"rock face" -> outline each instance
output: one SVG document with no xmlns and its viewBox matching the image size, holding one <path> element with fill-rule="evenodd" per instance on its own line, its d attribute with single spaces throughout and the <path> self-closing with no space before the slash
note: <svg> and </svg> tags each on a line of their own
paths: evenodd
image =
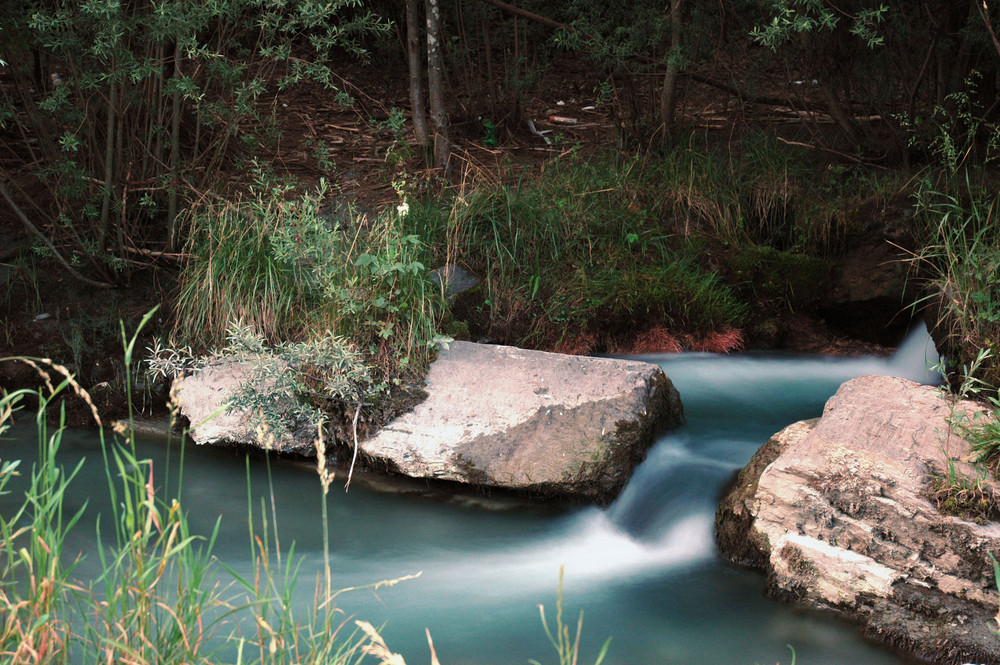
<svg viewBox="0 0 1000 665">
<path fill-rule="evenodd" d="M 440 479 L 549 495 L 573 496 L 606 504 L 618 494 L 660 429 L 676 426 L 683 420 L 681 401 L 675 388 L 657 365 L 641 362 L 572 356 L 456 341 L 431 365 L 426 387 L 429 398 L 361 444 L 362 451 L 375 464 L 412 477 Z"/>
<path fill-rule="evenodd" d="M 778 597 L 840 612 L 859 621 L 870 635 L 928 660 L 945 663 L 1000 663 L 1000 638 L 997 633 L 998 590 L 989 553 L 1000 555 L 1000 523 L 980 524 L 941 514 L 927 497 L 933 478 L 947 476 L 950 461 L 969 456 L 969 443 L 949 432 L 948 420 L 955 413 L 972 413 L 979 409 L 969 402 L 949 404 L 937 389 L 890 377 L 865 376 L 845 383 L 827 404 L 821 419 L 792 424 L 766 443 L 742 471 L 718 510 L 716 522 L 719 547 L 733 562 L 766 570 L 769 591 Z M 950 466 L 973 479 L 976 472 L 958 460 Z"/>
</svg>

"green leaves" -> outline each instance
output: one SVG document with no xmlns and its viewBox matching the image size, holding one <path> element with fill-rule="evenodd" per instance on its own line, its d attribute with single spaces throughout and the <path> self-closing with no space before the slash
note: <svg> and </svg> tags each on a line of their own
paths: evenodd
<svg viewBox="0 0 1000 665">
<path fill-rule="evenodd" d="M 755 27 L 751 32 L 752 39 L 762 46 L 775 50 L 800 34 L 813 32 L 832 31 L 837 28 L 843 18 L 847 18 L 851 24 L 850 33 L 862 39 L 870 49 L 884 44 L 884 38 L 877 30 L 877 26 L 883 22 L 889 6 L 883 4 L 873 7 L 861 9 L 856 16 L 850 16 L 823 0 L 772 0 L 773 9 L 776 13 L 766 25 Z"/>
<path fill-rule="evenodd" d="M 39 164 L 35 174 L 48 201 L 40 201 L 37 209 L 88 221 L 69 233 L 52 233 L 51 244 L 67 254 L 77 254 L 101 273 L 108 264 L 103 256 L 110 251 L 118 266 L 128 266 L 126 244 L 151 246 L 175 243 L 179 235 L 178 212 L 190 201 L 226 184 L 219 175 L 239 169 L 238 159 L 251 160 L 277 146 L 279 102 L 273 93 L 312 80 L 332 89 L 338 79 L 328 65 L 331 49 L 343 49 L 363 57 L 362 39 L 388 31 L 388 22 L 359 10 L 352 0 L 161 0 L 133 3 L 118 0 L 37 0 L 13 12 L 11 24 L 19 27 L 17 52 L 2 55 L 23 64 L 10 72 L 22 94 L 3 95 L 0 124 L 15 123 L 33 151 L 29 163 Z M 52 82 L 39 82 L 32 76 L 30 48 L 42 50 L 41 61 L 53 65 Z M 95 219 L 82 213 L 87 208 L 101 211 Z M 60 229 L 50 218 L 42 226 Z M 327 150 L 317 150 L 317 159 L 324 160 Z M 349 105 L 349 96 L 341 95 L 338 101 Z"/>
</svg>

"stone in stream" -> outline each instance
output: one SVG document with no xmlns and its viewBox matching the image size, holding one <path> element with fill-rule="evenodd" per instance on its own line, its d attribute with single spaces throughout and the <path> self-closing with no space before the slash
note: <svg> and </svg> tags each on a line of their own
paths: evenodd
<svg viewBox="0 0 1000 665">
<path fill-rule="evenodd" d="M 977 473 L 964 462 L 972 450 L 967 442 L 950 431 L 948 421 L 957 415 L 983 411 L 971 402 L 948 402 L 939 389 L 896 378 L 866 375 L 845 383 L 828 402 L 820 419 L 796 423 L 779 432 L 757 452 L 723 500 L 716 515 L 717 538 L 723 554 L 735 562 L 765 570 L 770 592 L 777 597 L 841 613 L 861 623 L 869 635 L 936 663 L 1000 663 L 1000 638 L 997 634 L 998 589 L 990 554 L 1000 555 L 1000 523 L 976 523 L 940 513 L 928 498 L 933 479 L 948 476 L 949 466 L 974 479 Z M 991 480 L 984 480 L 987 491 L 994 489 Z"/>
<path fill-rule="evenodd" d="M 396 418 L 360 446 L 367 466 L 416 478 L 452 481 L 488 488 L 501 488 L 534 494 L 608 503 L 620 492 L 658 433 L 683 422 L 683 409 L 676 389 L 658 365 L 637 361 L 573 356 L 466 342 L 453 342 L 429 368 L 425 389 L 428 397 L 411 411 Z M 233 364 L 209 367 L 178 382 L 174 388 L 184 416 L 192 422 L 191 436 L 197 443 L 233 443 L 263 446 L 243 414 L 225 412 L 225 401 L 249 370 L 246 366 Z M 279 437 L 279 451 L 314 455 L 308 431 Z"/>
<path fill-rule="evenodd" d="M 637 463 L 643 459 L 657 432 L 680 425 L 684 417 L 679 394 L 658 365 L 644 362 L 575 356 L 527 350 L 506 346 L 453 342 L 431 366 L 427 379 L 427 399 L 361 444 L 362 451 L 371 459 L 384 463 L 389 470 L 414 477 L 438 479 L 609 503 L 625 485 Z"/>
</svg>

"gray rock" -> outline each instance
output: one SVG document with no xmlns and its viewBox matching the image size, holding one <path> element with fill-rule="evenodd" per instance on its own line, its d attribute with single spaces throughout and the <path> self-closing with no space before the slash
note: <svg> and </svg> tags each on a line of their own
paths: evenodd
<svg viewBox="0 0 1000 665">
<path fill-rule="evenodd" d="M 989 553 L 1000 553 L 1000 523 L 980 524 L 941 514 L 928 498 L 932 479 L 948 474 L 950 466 L 974 479 L 975 471 L 960 461 L 971 453 L 967 442 L 949 431 L 948 420 L 957 413 L 972 414 L 982 409 L 968 401 L 949 404 L 939 390 L 897 378 L 866 376 L 845 383 L 827 404 L 821 419 L 793 424 L 768 441 L 743 470 L 721 504 L 716 517 L 718 543 L 724 554 L 735 562 L 765 570 L 770 592 L 779 597 L 842 613 L 860 622 L 870 635 L 929 660 L 945 663 L 1000 663 L 1000 638 L 997 633 L 998 592 Z"/>
<path fill-rule="evenodd" d="M 250 379 L 252 374 L 252 363 L 247 361 L 219 360 L 211 363 L 193 374 L 176 379 L 171 392 L 182 416 L 186 417 L 190 423 L 188 434 L 197 444 L 230 445 L 247 445 L 284 453 L 315 455 L 314 441 L 316 437 L 316 428 L 305 424 L 295 429 L 286 429 L 280 432 L 260 432 L 259 420 L 242 411 L 229 409 L 227 403 L 240 386 Z"/>
<path fill-rule="evenodd" d="M 479 286 L 480 281 L 460 267 L 453 264 L 449 264 L 438 268 L 430 272 L 430 278 L 435 284 L 439 286 L 443 285 L 445 297 L 450 301 L 457 295 Z"/>
<path fill-rule="evenodd" d="M 431 365 L 426 384 L 427 399 L 360 445 L 367 457 L 392 471 L 419 478 L 431 478 L 559 496 L 570 496 L 605 503 L 614 498 L 625 484 L 637 463 L 642 460 L 657 430 L 678 425 L 684 418 L 677 390 L 657 365 L 641 362 L 562 355 L 501 346 L 455 342 Z"/>
</svg>

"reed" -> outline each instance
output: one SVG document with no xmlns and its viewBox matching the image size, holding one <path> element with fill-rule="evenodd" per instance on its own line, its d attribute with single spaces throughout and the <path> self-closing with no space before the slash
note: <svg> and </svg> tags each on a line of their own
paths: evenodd
<svg viewBox="0 0 1000 665">
<path fill-rule="evenodd" d="M 911 257 L 912 274 L 926 287 L 926 295 L 915 304 L 930 308 L 956 367 L 965 366 L 976 370 L 969 376 L 982 380 L 994 389 L 1000 386 L 997 345 L 1000 340 L 1000 294 L 996 286 L 1000 281 L 1000 225 L 996 222 L 1000 208 L 1000 196 L 994 191 L 977 186 L 972 175 L 967 172 L 962 183 L 951 183 L 939 188 L 925 179 L 916 193 L 916 217 L 921 249 Z M 986 358 L 976 361 L 982 351 L 988 352 Z"/>
</svg>

